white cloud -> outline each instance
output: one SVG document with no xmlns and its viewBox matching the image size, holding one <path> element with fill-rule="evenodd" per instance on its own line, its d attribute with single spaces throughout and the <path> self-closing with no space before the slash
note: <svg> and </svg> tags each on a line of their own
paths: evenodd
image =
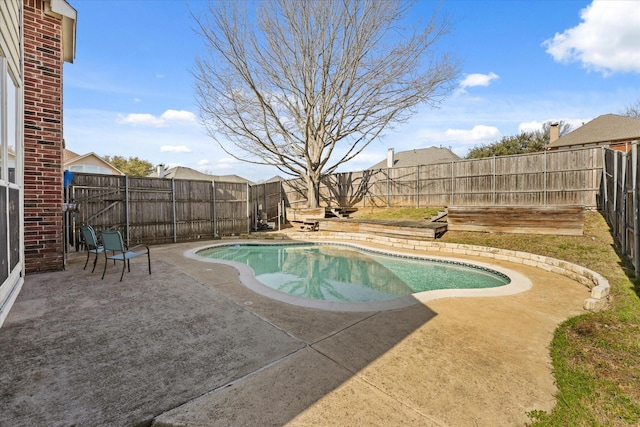
<svg viewBox="0 0 640 427">
<path fill-rule="evenodd" d="M 220 157 L 215 164 L 206 159 L 198 160 L 196 169 L 201 172 L 212 174 L 228 174 L 230 171 L 238 174 L 242 176 L 242 171 L 237 171 L 239 161 L 231 157 Z"/>
<path fill-rule="evenodd" d="M 500 137 L 500 133 L 499 129 L 493 126 L 477 125 L 470 130 L 462 129 L 447 129 L 445 133 L 446 137 L 451 141 L 466 142 L 472 143 L 493 140 Z"/>
<path fill-rule="evenodd" d="M 168 121 L 176 121 L 192 123 L 196 123 L 196 117 L 194 113 L 184 110 L 167 110 L 159 117 L 162 119 Z"/>
<path fill-rule="evenodd" d="M 556 33 L 554 37 L 545 41 L 542 45 L 547 48 L 546 52 L 550 54 L 557 62 L 567 63 L 572 62 L 580 62 L 584 68 L 602 73 L 606 75 L 616 72 L 625 72 L 640 73 L 640 49 L 638 44 L 640 39 L 640 10 L 637 1 L 626 0 L 618 1 L 596 1 L 580 11 L 581 23 L 560 33 Z"/>
<path fill-rule="evenodd" d="M 131 113 L 125 116 L 121 114 L 118 114 L 116 122 L 120 124 L 125 124 L 145 126 L 162 127 L 169 125 L 172 122 L 186 123 L 188 124 L 197 123 L 196 117 L 194 113 L 184 110 L 167 110 L 158 117 L 147 113 Z"/>
<path fill-rule="evenodd" d="M 520 124 L 518 128 L 519 132 L 534 132 L 542 129 L 543 125 L 543 122 L 533 121 L 529 121 L 531 122 L 524 122 Z"/>
<path fill-rule="evenodd" d="M 161 152 L 165 152 L 184 153 L 188 153 L 192 151 L 191 149 L 183 145 L 179 146 L 162 145 L 160 149 Z"/>
<path fill-rule="evenodd" d="M 159 127 L 165 124 L 163 120 L 150 114 L 142 113 L 132 113 L 125 116 L 119 114 L 117 118 L 117 122 L 121 124 L 141 125 L 146 126 L 154 126 Z"/>
<path fill-rule="evenodd" d="M 499 77 L 496 73 L 491 72 L 488 74 L 482 74 L 476 73 L 467 75 L 460 83 L 460 87 L 463 89 L 469 87 L 483 86 L 485 87 L 489 85 L 492 81 L 498 79 Z"/>
</svg>

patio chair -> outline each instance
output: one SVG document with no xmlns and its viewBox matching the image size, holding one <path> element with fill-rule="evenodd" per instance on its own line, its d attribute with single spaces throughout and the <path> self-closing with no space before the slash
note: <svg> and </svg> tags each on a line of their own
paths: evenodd
<svg viewBox="0 0 640 427">
<path fill-rule="evenodd" d="M 87 251 L 87 258 L 83 269 L 86 269 L 91 254 L 95 254 L 95 260 L 94 258 L 92 273 L 94 272 L 97 262 L 99 253 L 105 252 L 103 246 L 99 244 L 96 234 L 93 228 L 89 225 L 85 226 L 80 226 L 81 231 Z"/>
<path fill-rule="evenodd" d="M 123 267 L 120 280 L 122 282 L 125 270 L 125 263 L 130 273 L 130 260 L 140 256 L 147 255 L 148 261 L 149 274 L 151 274 L 150 251 L 148 246 L 142 244 L 129 248 L 125 245 L 121 234 L 119 231 L 106 230 L 101 232 L 102 241 L 105 254 L 105 265 L 102 277 L 103 280 L 106 273 L 106 271 L 108 260 L 119 261 L 123 261 Z M 112 255 L 108 255 L 107 252 L 112 252 Z"/>
</svg>

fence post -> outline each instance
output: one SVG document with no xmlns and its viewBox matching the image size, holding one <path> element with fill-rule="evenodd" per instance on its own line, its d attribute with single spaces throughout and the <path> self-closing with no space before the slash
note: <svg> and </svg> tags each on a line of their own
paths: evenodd
<svg viewBox="0 0 640 427">
<path fill-rule="evenodd" d="M 247 195 L 246 200 L 246 205 L 247 225 L 247 233 L 250 233 L 251 229 L 251 225 L 250 208 L 250 190 L 248 182 L 246 184 L 246 191 Z"/>
<path fill-rule="evenodd" d="M 268 208 L 267 201 L 268 200 L 267 193 L 267 184 L 265 183 L 263 183 L 263 210 L 264 212 L 268 212 Z M 267 221 L 269 221 L 268 214 L 267 216 Z"/>
<path fill-rule="evenodd" d="M 621 177 L 621 194 L 622 198 L 621 219 L 622 222 L 621 227 L 621 247 L 624 254 L 628 253 L 627 240 L 627 198 L 628 200 L 627 194 L 626 171 L 628 160 L 628 153 L 623 153 Z"/>
<path fill-rule="evenodd" d="M 547 152 L 545 149 L 544 153 L 543 162 L 543 206 L 547 206 L 547 182 L 548 178 L 547 163 Z"/>
<path fill-rule="evenodd" d="M 635 276 L 638 277 L 640 270 L 640 219 L 638 209 L 639 209 L 638 190 L 638 177 L 637 173 L 638 165 L 638 141 L 632 141 L 632 176 L 633 184 L 632 182 L 633 198 L 633 214 L 634 222 L 633 226 L 634 246 L 633 262 L 635 269 Z"/>
<path fill-rule="evenodd" d="M 216 217 L 216 195 L 215 182 L 213 179 L 212 181 L 211 187 L 212 191 L 212 216 L 213 238 L 217 238 Z"/>
<path fill-rule="evenodd" d="M 280 232 L 281 228 L 281 220 L 284 220 L 284 208 L 283 187 L 283 182 L 279 180 L 279 192 L 278 213 L 278 229 Z"/>
<path fill-rule="evenodd" d="M 456 164 L 453 160 L 451 163 L 451 200 L 450 204 L 452 205 L 454 204 L 455 184 L 455 164 Z"/>
<path fill-rule="evenodd" d="M 387 168 L 386 181 L 386 191 L 387 207 L 390 207 L 390 170 L 391 169 Z"/>
<path fill-rule="evenodd" d="M 175 179 L 171 177 L 171 184 L 172 204 L 172 208 L 173 230 L 173 240 L 175 244 L 177 241 L 177 228 L 176 207 L 175 186 Z"/>
<path fill-rule="evenodd" d="M 419 181 L 420 174 L 420 165 L 417 165 L 416 170 L 416 208 L 419 208 L 420 204 L 419 205 L 420 191 L 420 179 Z"/>
<path fill-rule="evenodd" d="M 614 190 L 613 198 L 614 196 L 613 204 L 613 208 L 612 212 L 614 216 L 613 220 L 614 225 L 614 229 L 618 232 L 620 223 L 618 217 L 617 210 L 618 204 L 617 206 L 618 193 L 619 177 L 618 173 L 619 169 L 618 167 L 619 161 L 619 157 L 616 151 L 612 152 L 614 163 L 614 174 L 613 178 L 614 184 L 613 188 Z"/>
<path fill-rule="evenodd" d="M 129 198 L 129 176 L 125 175 L 125 222 L 126 238 L 127 244 L 129 247 L 130 243 L 130 231 L 129 212 L 130 208 L 129 203 L 130 203 Z"/>
<path fill-rule="evenodd" d="M 603 196 L 602 205 L 605 212 L 605 217 L 609 218 L 608 217 L 607 207 L 608 199 L 607 179 L 606 158 L 606 148 L 602 147 L 601 151 L 602 155 L 602 177 L 601 177 L 603 192 Z"/>
<path fill-rule="evenodd" d="M 493 201 L 494 206 L 496 203 L 497 198 L 496 189 L 496 156 L 494 155 L 492 160 L 492 183 Z"/>
</svg>

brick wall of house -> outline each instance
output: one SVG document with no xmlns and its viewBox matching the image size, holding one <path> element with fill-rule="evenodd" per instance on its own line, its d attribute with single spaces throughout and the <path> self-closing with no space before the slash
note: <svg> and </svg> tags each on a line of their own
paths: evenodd
<svg viewBox="0 0 640 427">
<path fill-rule="evenodd" d="M 63 188 L 62 76 L 63 69 L 61 20 L 45 14 L 44 0 L 24 0 L 24 184 L 25 266 L 26 272 L 38 272 L 60 270 L 64 267 L 63 216 L 62 212 Z"/>
</svg>

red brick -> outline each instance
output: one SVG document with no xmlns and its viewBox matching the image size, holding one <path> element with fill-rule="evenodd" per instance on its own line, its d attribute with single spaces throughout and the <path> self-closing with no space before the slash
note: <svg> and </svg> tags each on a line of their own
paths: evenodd
<svg viewBox="0 0 640 427">
<path fill-rule="evenodd" d="M 62 89 L 63 61 L 60 52 L 62 48 L 61 22 L 57 18 L 45 15 L 43 0 L 24 0 L 24 83 L 25 117 L 24 146 L 25 181 L 24 185 L 25 221 L 25 267 L 27 272 L 42 272 L 62 269 L 64 252 L 63 241 L 63 216 L 61 208 L 63 200 L 62 159 L 63 144 Z"/>
</svg>

